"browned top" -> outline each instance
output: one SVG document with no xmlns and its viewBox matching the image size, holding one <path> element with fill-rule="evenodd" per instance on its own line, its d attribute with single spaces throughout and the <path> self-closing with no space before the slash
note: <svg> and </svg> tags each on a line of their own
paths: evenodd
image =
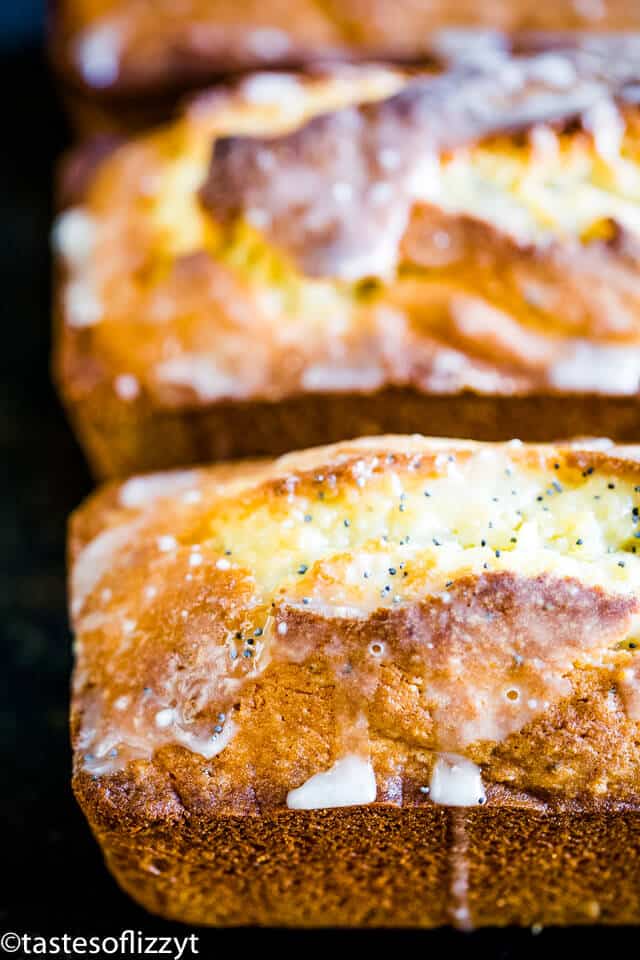
<svg viewBox="0 0 640 960">
<path fill-rule="evenodd" d="M 356 105 L 316 117 L 287 136 L 220 139 L 215 144 L 209 177 L 201 193 L 216 222 L 228 225 L 248 215 L 277 247 L 292 255 L 306 274 L 358 279 L 368 275 L 390 277 L 396 267 L 398 242 L 405 231 L 413 203 L 434 198 L 430 181 L 435 178 L 435 157 L 503 133 L 515 134 L 546 123 L 560 129 L 589 127 L 594 106 L 604 99 L 637 100 L 640 71 L 638 48 L 618 57 L 581 51 L 528 57 L 512 57 L 455 69 L 441 75 L 418 79 L 388 99 Z"/>
<path fill-rule="evenodd" d="M 637 729 L 640 711 L 634 654 L 640 609 L 640 557 L 636 555 L 640 474 L 635 450 L 486 445 L 415 438 L 376 438 L 292 455 L 264 465 L 243 465 L 136 478 L 97 494 L 73 519 L 71 601 L 77 644 L 73 716 L 76 775 L 88 790 L 91 776 L 110 784 L 99 803 L 114 804 L 126 790 L 128 815 L 150 815 L 177 793 L 183 804 L 213 813 L 258 811 L 284 805 L 289 793 L 347 758 L 371 772 L 378 801 L 427 803 L 435 765 L 454 754 L 476 763 L 490 803 L 506 793 L 557 802 L 637 802 L 640 783 Z M 357 777 L 347 783 L 355 802 L 364 802 Z"/>
<path fill-rule="evenodd" d="M 307 0 L 292 3 L 287 0 L 125 0 L 57 0 L 54 39 L 57 57 L 79 82 L 95 90 L 163 89 L 202 81 L 225 72 L 272 66 L 291 66 L 336 57 L 354 59 L 377 57 L 416 60 L 431 55 L 441 47 L 448 53 L 460 43 L 456 29 L 473 27 L 494 31 L 640 30 L 640 14 L 635 3 L 628 0 L 558 0 L 549 3 L 530 0 L 414 0 L 326 0 L 321 4 Z M 452 27 L 454 32 L 443 45 L 433 35 L 433 31 Z"/>
</svg>

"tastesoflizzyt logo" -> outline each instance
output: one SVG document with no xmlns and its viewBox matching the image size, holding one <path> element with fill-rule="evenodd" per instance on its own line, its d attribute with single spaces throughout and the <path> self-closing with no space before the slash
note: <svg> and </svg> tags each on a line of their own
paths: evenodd
<svg viewBox="0 0 640 960">
<path fill-rule="evenodd" d="M 105 936 L 77 936 L 66 933 L 60 935 L 44 936 L 9 931 L 0 935 L 0 949 L 5 953 L 20 956 L 162 956 L 180 960 L 184 957 L 198 956 L 198 935 L 192 934 L 182 937 L 151 936 L 136 930 L 126 930 L 117 935 Z"/>
</svg>

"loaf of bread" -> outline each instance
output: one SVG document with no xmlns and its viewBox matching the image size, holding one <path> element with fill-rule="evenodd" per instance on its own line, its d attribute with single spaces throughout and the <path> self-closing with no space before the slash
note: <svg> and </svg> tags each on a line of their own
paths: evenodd
<svg viewBox="0 0 640 960">
<path fill-rule="evenodd" d="M 69 163 L 64 194 L 71 205 L 57 222 L 54 238 L 60 265 L 55 370 L 62 395 L 97 474 L 115 476 L 222 458 L 278 454 L 296 448 L 381 432 L 420 432 L 482 439 L 552 440 L 568 436 L 603 435 L 634 442 L 640 434 L 640 113 L 637 98 L 640 64 L 632 42 L 618 41 L 594 49 L 497 58 L 437 75 L 412 76 L 393 69 L 349 66 L 312 76 L 254 74 L 231 90 L 200 96 L 178 122 L 120 146 L 98 161 L 92 149 Z"/>
<path fill-rule="evenodd" d="M 496 924 L 636 923 L 640 921 L 640 577 L 640 450 L 593 442 L 560 446 L 495 445 L 413 436 L 371 438 L 295 453 L 276 460 L 138 476 L 98 492 L 75 514 L 70 531 L 71 609 L 77 643 L 72 716 L 75 792 L 119 884 L 148 910 L 194 924 L 469 926 Z"/>
<path fill-rule="evenodd" d="M 103 123 L 130 121 L 147 109 L 152 112 L 186 90 L 197 88 L 230 73 L 265 68 L 291 68 L 324 61 L 380 58 L 405 62 L 430 60 L 455 47 L 474 29 L 473 45 L 500 42 L 499 33 L 522 35 L 540 32 L 640 31 L 640 7 L 629 0 L 483 0 L 325 0 L 320 4 L 312 0 L 248 0 L 73 0 L 56 0 L 52 18 L 51 41 L 52 55 L 68 87 L 91 112 L 84 121 Z"/>
</svg>

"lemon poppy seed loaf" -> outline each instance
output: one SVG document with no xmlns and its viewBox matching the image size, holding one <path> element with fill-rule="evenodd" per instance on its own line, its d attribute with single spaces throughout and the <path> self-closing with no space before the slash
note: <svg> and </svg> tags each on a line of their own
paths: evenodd
<svg viewBox="0 0 640 960">
<path fill-rule="evenodd" d="M 636 451 L 604 444 L 555 446 L 499 445 L 408 437 L 378 437 L 288 455 L 282 459 L 135 477 L 96 493 L 74 516 L 70 531 L 71 609 L 77 643 L 73 698 L 74 790 L 118 882 L 148 910 L 197 924 L 478 926 L 496 924 L 636 923 L 640 915 L 639 720 L 640 467 Z"/>
</svg>

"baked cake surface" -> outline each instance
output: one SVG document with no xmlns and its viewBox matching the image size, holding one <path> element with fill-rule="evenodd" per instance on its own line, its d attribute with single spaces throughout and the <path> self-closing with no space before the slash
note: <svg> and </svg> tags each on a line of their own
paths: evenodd
<svg viewBox="0 0 640 960">
<path fill-rule="evenodd" d="M 97 161 L 95 148 L 74 158 L 67 167 L 66 192 L 75 198 L 57 222 L 54 236 L 60 267 L 55 377 L 97 473 L 111 475 L 221 458 L 276 453 L 322 441 L 394 429 L 494 439 L 603 435 L 634 441 L 638 436 L 640 167 L 638 150 L 637 59 L 623 47 L 501 58 L 434 76 L 411 76 L 389 68 L 345 67 L 313 76 L 255 75 L 228 91 L 204 95 L 174 124 L 115 149 Z"/>
<path fill-rule="evenodd" d="M 424 439 L 417 437 L 377 437 L 294 454 L 272 462 L 230 465 L 133 478 L 95 494 L 74 516 L 70 536 L 71 610 L 77 643 L 72 716 L 75 791 L 119 883 L 144 905 L 167 916 L 197 924 L 376 925 L 637 922 L 640 915 L 640 838 L 638 834 L 640 682 L 636 663 L 640 606 L 640 467 L 637 449 L 600 444 L 535 446 Z"/>
</svg>

